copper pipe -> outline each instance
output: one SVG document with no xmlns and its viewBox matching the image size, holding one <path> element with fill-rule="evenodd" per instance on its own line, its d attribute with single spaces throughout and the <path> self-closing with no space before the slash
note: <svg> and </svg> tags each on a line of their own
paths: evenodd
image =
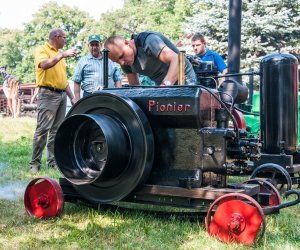
<svg viewBox="0 0 300 250">
<path fill-rule="evenodd" d="M 185 83 L 185 73 L 184 75 L 185 71 L 185 51 L 180 51 L 178 55 L 178 85 L 184 85 Z"/>
</svg>

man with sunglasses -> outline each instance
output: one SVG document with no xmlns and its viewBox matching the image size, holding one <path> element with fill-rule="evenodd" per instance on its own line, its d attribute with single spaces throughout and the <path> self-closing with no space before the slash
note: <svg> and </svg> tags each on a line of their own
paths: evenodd
<svg viewBox="0 0 300 250">
<path fill-rule="evenodd" d="M 41 166 L 42 153 L 47 143 L 47 161 L 48 167 L 56 168 L 56 163 L 54 157 L 54 140 L 57 130 L 64 118 L 66 110 L 67 96 L 70 98 L 72 103 L 74 98 L 73 94 L 67 82 L 67 73 L 66 69 L 65 58 L 76 56 L 76 49 L 61 50 L 64 46 L 66 42 L 66 34 L 61 28 L 55 28 L 49 34 L 49 41 L 37 48 L 35 56 L 36 84 L 38 88 L 37 106 L 37 124 L 32 145 L 32 158 L 29 164 L 30 170 L 29 168 L 30 173 L 34 174 L 38 172 Z"/>
</svg>

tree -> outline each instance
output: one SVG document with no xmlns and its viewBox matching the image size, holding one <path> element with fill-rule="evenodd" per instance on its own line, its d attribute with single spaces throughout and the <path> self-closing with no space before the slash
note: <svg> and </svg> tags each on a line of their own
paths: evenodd
<svg viewBox="0 0 300 250">
<path fill-rule="evenodd" d="M 55 2 L 50 2 L 40 8 L 38 12 L 33 15 L 33 20 L 29 23 L 26 24 L 24 30 L 10 34 L 6 31 L 1 31 L 8 33 L 4 42 L 0 44 L 1 63 L 8 66 L 8 71 L 13 73 L 24 82 L 35 82 L 34 54 L 36 47 L 48 41 L 48 36 L 51 29 L 58 27 L 63 28 L 67 34 L 67 41 L 64 48 L 69 48 L 74 46 L 77 44 L 84 44 L 87 35 L 88 29 L 93 20 L 86 12 L 81 11 L 77 8 L 72 8 L 65 5 L 59 5 Z M 74 57 L 66 60 L 68 67 L 68 76 L 70 77 L 74 70 L 76 60 Z"/>
<path fill-rule="evenodd" d="M 182 32 L 184 23 L 187 21 L 187 17 L 191 16 L 192 12 L 192 7 L 189 0 L 146 0 L 142 1 L 136 0 L 124 0 L 124 7 L 125 8 L 103 14 L 99 22 L 94 25 L 94 30 L 106 37 L 116 34 L 129 38 L 131 34 L 147 30 L 149 30 L 161 32 L 169 38 L 175 41 L 180 37 Z"/>
<path fill-rule="evenodd" d="M 17 30 L 1 29 L 0 32 L 0 38 L 1 36 L 0 45 L 0 66 L 7 66 L 8 70 L 11 74 L 15 75 L 15 69 L 17 65 L 22 59 L 22 50 L 19 44 L 22 39 L 22 32 Z M 4 80 L 3 77 L 0 77 L 0 78 L 1 85 Z"/>
<path fill-rule="evenodd" d="M 250 67 L 257 63 L 264 55 L 275 52 L 279 50 L 284 51 L 290 51 L 300 46 L 300 0 L 244 0 L 242 8 L 241 62 L 242 67 Z M 228 0 L 204 0 L 199 4 L 195 4 L 194 11 L 199 12 L 190 19 L 185 28 L 187 32 L 200 32 L 209 37 L 211 47 L 219 52 L 225 57 L 227 56 L 228 32 Z"/>
</svg>

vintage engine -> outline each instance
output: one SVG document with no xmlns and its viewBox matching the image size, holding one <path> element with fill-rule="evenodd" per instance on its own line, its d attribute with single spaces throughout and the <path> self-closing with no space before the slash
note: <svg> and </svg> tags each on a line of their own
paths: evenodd
<svg viewBox="0 0 300 250">
<path fill-rule="evenodd" d="M 81 196 L 90 201 L 104 203 L 122 200 L 130 195 L 143 184 L 186 188 L 190 189 L 208 186 L 223 188 L 227 185 L 227 172 L 238 171 L 248 167 L 248 162 L 259 156 L 259 144 L 252 142 L 246 138 L 245 131 L 228 127 L 228 122 L 231 115 L 229 111 L 220 100 L 216 91 L 203 89 L 199 86 L 181 86 L 170 88 L 134 88 L 105 90 L 83 99 L 70 110 L 67 117 L 57 132 L 55 143 L 55 157 L 60 170 L 67 181 Z"/>
<path fill-rule="evenodd" d="M 132 87 L 117 89 L 105 89 L 80 100 L 69 112 L 57 132 L 55 140 L 55 157 L 62 176 L 58 183 L 53 179 L 45 177 L 36 178 L 29 183 L 24 195 L 25 210 L 31 215 L 44 219 L 58 216 L 62 211 L 64 201 L 83 202 L 88 205 L 103 204 L 107 206 L 137 203 L 192 209 L 206 213 L 206 228 L 209 234 L 227 243 L 236 242 L 251 245 L 262 238 L 266 227 L 265 215 L 277 213 L 282 209 L 300 203 L 300 191 L 290 189 L 294 183 L 289 176 L 299 172 L 295 167 L 300 158 L 296 151 L 297 117 L 292 111 L 296 109 L 297 95 L 296 63 L 290 57 L 278 55 L 267 57 L 261 62 L 262 95 L 262 140 L 247 137 L 243 116 L 238 113 L 235 105 L 243 102 L 247 99 L 248 91 L 239 78 L 240 27 L 235 27 L 241 24 L 241 1 L 230 1 L 230 13 L 229 38 L 228 79 L 222 83 L 221 88 L 210 88 L 215 76 L 212 68 L 195 63 L 198 80 L 197 85 L 185 85 L 183 61 L 179 60 L 178 85 L 169 87 Z M 275 188 L 277 176 L 274 169 L 286 177 L 287 187 L 286 196 L 295 195 L 295 199 L 282 204 L 279 191 Z M 250 174 L 253 170 L 252 176 L 241 183 L 229 183 L 227 176 L 234 175 Z M 104 60 L 104 79 L 107 79 L 108 65 L 107 50 L 103 50 Z M 265 179 L 253 178 L 271 169 L 271 178 Z M 275 112 L 273 107 L 279 104 L 281 108 Z M 278 182 L 284 186 L 286 182 Z M 285 113 L 292 106 L 291 111 Z"/>
<path fill-rule="evenodd" d="M 186 55 L 186 56 L 191 63 L 196 74 L 197 78 L 197 83 L 206 87 L 213 88 L 217 89 L 218 83 L 218 79 L 217 77 L 219 72 L 218 72 L 217 68 L 214 64 L 213 61 L 202 61 L 199 57 L 190 55 Z"/>
<path fill-rule="evenodd" d="M 281 204 L 280 194 L 270 180 L 251 178 L 245 182 L 229 184 L 227 175 L 237 175 L 251 170 L 256 160 L 260 158 L 260 141 L 248 138 L 246 132 L 240 128 L 234 114 L 220 98 L 217 90 L 198 85 L 184 85 L 169 87 L 134 87 L 118 89 L 105 89 L 82 99 L 70 110 L 57 132 L 55 140 L 55 158 L 62 175 L 58 183 L 53 179 L 45 177 L 36 178 L 29 183 L 25 191 L 24 200 L 26 211 L 31 215 L 44 219 L 57 216 L 62 212 L 64 201 L 85 203 L 90 206 L 120 206 L 140 203 L 158 207 L 164 205 L 168 207 L 184 208 L 195 210 L 193 217 L 200 211 L 206 213 L 206 228 L 209 234 L 229 243 L 234 241 L 249 245 L 261 239 L 266 227 L 264 215 L 278 213 L 280 209 L 298 204 L 300 200 L 300 191 L 288 190 L 285 195 L 297 195 L 294 200 Z"/>
</svg>

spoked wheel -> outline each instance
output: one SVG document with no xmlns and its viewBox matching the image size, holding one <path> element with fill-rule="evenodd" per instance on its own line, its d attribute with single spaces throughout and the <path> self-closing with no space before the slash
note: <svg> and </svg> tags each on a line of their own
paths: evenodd
<svg viewBox="0 0 300 250">
<path fill-rule="evenodd" d="M 41 177 L 33 180 L 29 183 L 25 191 L 24 198 L 24 202 L 25 208 L 28 214 L 36 217 L 42 219 L 47 219 L 53 217 L 59 216 L 63 209 L 64 199 L 62 190 L 59 184 L 55 181 L 49 178 L 45 177 Z"/>
<path fill-rule="evenodd" d="M 242 183 L 255 184 L 259 184 L 260 188 L 258 199 L 257 199 L 260 205 L 264 206 L 262 207 L 269 206 L 276 206 L 281 204 L 281 201 L 280 194 L 276 188 L 272 183 L 267 180 L 262 179 L 258 178 L 253 178 L 255 179 L 251 179 L 244 182 Z"/>
<path fill-rule="evenodd" d="M 252 245 L 256 241 L 260 241 L 264 235 L 266 224 L 263 211 L 261 207 L 254 199 L 247 195 L 238 193 L 234 193 L 230 194 L 227 194 L 220 197 L 212 203 L 208 210 L 206 218 L 206 229 L 210 235 L 216 237 L 220 240 L 229 243 L 234 241 L 240 243 L 247 245 Z"/>
<path fill-rule="evenodd" d="M 292 188 L 292 181 L 291 177 L 285 168 L 277 164 L 271 163 L 265 163 L 256 168 L 252 173 L 250 179 L 253 179 L 258 177 L 263 178 L 265 178 L 275 186 L 279 190 L 283 188 L 286 184 L 286 189 L 289 190 Z"/>
</svg>

